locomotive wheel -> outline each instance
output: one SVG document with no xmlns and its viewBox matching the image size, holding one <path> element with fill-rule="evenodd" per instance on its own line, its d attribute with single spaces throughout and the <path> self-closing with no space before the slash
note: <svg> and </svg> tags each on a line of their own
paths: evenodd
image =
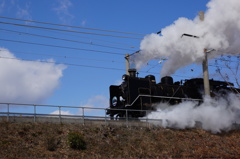
<svg viewBox="0 0 240 159">
<path fill-rule="evenodd" d="M 115 118 L 115 120 L 126 120 L 126 115 L 124 114 L 117 114 Z M 137 116 L 133 116 L 132 114 L 128 114 L 128 118 L 127 116 L 128 120 L 139 120 Z"/>
<path fill-rule="evenodd" d="M 115 118 L 115 120 L 119 120 L 120 118 L 119 114 L 117 114 Z"/>
<path fill-rule="evenodd" d="M 115 120 L 124 120 L 125 119 L 125 115 L 120 113 L 116 115 Z"/>
<path fill-rule="evenodd" d="M 110 114 L 110 120 L 114 120 L 114 115 Z"/>
</svg>

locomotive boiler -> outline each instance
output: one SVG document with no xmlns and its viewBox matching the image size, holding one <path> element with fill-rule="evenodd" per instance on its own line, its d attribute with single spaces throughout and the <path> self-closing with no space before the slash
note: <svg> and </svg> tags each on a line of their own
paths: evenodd
<svg viewBox="0 0 240 159">
<path fill-rule="evenodd" d="M 204 92 L 203 79 L 201 78 L 196 78 L 174 82 L 172 77 L 168 76 L 161 78 L 161 83 L 156 83 L 155 76 L 151 75 L 141 78 L 136 76 L 136 69 L 129 69 L 129 75 L 123 75 L 122 78 L 123 82 L 119 85 L 110 85 L 110 106 L 106 113 L 113 119 L 122 118 L 127 116 L 133 118 L 142 117 L 146 115 L 146 111 L 140 111 L 143 110 L 153 111 L 156 109 L 155 105 L 159 103 L 168 103 L 169 105 L 173 105 L 181 102 L 189 100 L 196 101 L 196 103 L 201 103 L 203 99 L 203 90 Z M 218 96 L 219 94 L 223 95 L 230 91 L 230 92 L 239 93 L 240 90 L 233 87 L 233 83 L 226 82 L 222 81 L 218 81 L 211 79 L 210 81 L 209 79 L 211 96 Z M 126 113 L 126 110 L 130 110 Z"/>
</svg>

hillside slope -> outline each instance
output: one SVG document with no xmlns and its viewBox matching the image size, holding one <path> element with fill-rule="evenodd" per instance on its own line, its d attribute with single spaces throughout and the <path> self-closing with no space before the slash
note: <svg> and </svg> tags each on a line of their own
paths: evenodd
<svg viewBox="0 0 240 159">
<path fill-rule="evenodd" d="M 0 158 L 48 158 L 120 158 L 240 158 L 240 131 L 238 130 L 216 134 L 212 134 L 203 130 L 197 129 L 179 130 L 159 128 L 138 128 L 134 127 L 130 128 L 110 126 L 87 126 L 72 124 L 35 123 L 14 123 L 0 122 Z M 82 135 L 86 144 L 86 150 L 75 150 L 69 147 L 68 138 L 69 132 L 76 132 Z"/>
</svg>

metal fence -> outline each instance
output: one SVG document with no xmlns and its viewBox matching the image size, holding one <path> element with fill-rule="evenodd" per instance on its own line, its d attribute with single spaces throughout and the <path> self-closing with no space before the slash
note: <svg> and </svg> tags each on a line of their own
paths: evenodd
<svg viewBox="0 0 240 159">
<path fill-rule="evenodd" d="M 0 121 L 15 122 L 48 122 L 71 123 L 94 124 L 117 124 L 131 126 L 131 125 L 142 126 L 148 126 L 151 124 L 158 125 L 162 125 L 162 120 L 156 119 L 148 119 L 147 116 L 143 118 L 139 119 L 128 117 L 128 113 L 132 111 L 140 111 L 146 114 L 151 113 L 147 110 L 143 110 L 117 109 L 116 110 L 122 111 L 126 114 L 124 118 L 119 118 L 119 120 L 111 120 L 109 116 L 105 114 L 109 108 L 103 108 L 83 107 L 69 106 L 47 105 L 26 104 L 12 103 L 0 103 Z"/>
</svg>

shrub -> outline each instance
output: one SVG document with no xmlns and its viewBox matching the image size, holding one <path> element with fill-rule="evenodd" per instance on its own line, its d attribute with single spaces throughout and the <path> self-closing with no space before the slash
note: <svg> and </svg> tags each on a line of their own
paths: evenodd
<svg viewBox="0 0 240 159">
<path fill-rule="evenodd" d="M 56 137 L 57 136 L 51 135 L 50 135 L 46 137 L 46 141 L 45 142 L 47 150 L 51 151 L 55 151 L 57 148 L 57 144 L 58 146 L 59 142 Z"/>
<path fill-rule="evenodd" d="M 68 135 L 68 142 L 70 147 L 74 149 L 83 150 L 87 149 L 86 148 L 86 143 L 83 136 L 79 133 L 77 132 L 70 132 Z"/>
</svg>

